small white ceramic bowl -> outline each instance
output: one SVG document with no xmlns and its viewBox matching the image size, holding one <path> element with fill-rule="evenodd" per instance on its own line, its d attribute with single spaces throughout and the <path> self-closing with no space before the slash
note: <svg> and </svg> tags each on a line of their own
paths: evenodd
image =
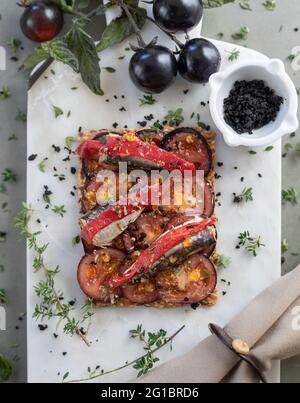
<svg viewBox="0 0 300 403">
<path fill-rule="evenodd" d="M 209 81 L 211 90 L 210 99 L 210 110 L 212 118 L 215 124 L 224 137 L 226 144 L 232 147 L 241 146 L 256 147 L 269 145 L 285 135 L 295 132 L 299 125 L 297 117 L 298 103 L 298 96 L 294 84 L 287 74 L 283 62 L 277 59 L 262 61 L 255 62 L 255 61 L 236 63 L 223 71 L 212 75 Z M 227 98 L 235 82 L 240 80 L 263 80 L 278 95 L 284 97 L 284 102 L 275 121 L 270 123 L 262 128 L 253 131 L 253 134 L 246 133 L 242 134 L 237 133 L 224 121 L 223 107 L 224 99 Z"/>
</svg>

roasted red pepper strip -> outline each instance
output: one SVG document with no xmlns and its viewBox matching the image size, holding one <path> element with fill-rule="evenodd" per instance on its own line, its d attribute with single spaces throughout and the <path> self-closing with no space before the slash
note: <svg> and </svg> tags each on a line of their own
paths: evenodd
<svg viewBox="0 0 300 403">
<path fill-rule="evenodd" d="M 188 170 L 195 171 L 195 165 L 179 157 L 152 144 L 145 143 L 137 138 L 132 141 L 127 140 L 123 137 L 114 135 L 116 136 L 108 136 L 104 144 L 96 140 L 86 140 L 79 145 L 76 151 L 81 158 L 88 159 L 101 159 L 101 154 L 105 155 L 105 154 L 112 158 L 123 158 L 128 157 L 135 158 L 151 162 L 163 169 L 170 170 L 177 169 L 181 171 Z"/>
<path fill-rule="evenodd" d="M 85 240 L 88 244 L 92 243 L 95 236 L 103 229 L 107 227 L 111 224 L 124 218 L 137 211 L 139 211 L 147 206 L 151 206 L 151 197 L 159 197 L 161 189 L 159 185 L 155 185 L 150 187 L 145 188 L 133 195 L 129 196 L 125 199 L 116 203 L 102 213 L 97 217 L 89 222 L 85 225 L 81 232 L 81 238 Z"/>
<path fill-rule="evenodd" d="M 115 288 L 125 283 L 126 283 L 138 274 L 145 273 L 166 253 L 177 245 L 181 243 L 185 240 L 197 234 L 202 231 L 207 227 L 212 225 L 217 221 L 217 217 L 212 217 L 197 223 L 188 223 L 164 234 L 147 249 L 140 256 L 134 264 L 121 275 L 117 273 L 110 278 L 108 283 L 111 288 Z"/>
</svg>

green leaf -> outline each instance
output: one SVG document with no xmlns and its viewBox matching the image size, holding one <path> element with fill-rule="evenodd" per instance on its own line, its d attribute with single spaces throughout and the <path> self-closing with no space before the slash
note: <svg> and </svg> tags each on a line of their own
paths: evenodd
<svg viewBox="0 0 300 403">
<path fill-rule="evenodd" d="M 134 33 L 134 30 L 127 17 L 124 13 L 121 16 L 115 19 L 108 25 L 104 31 L 100 42 L 97 47 L 98 51 L 101 51 L 116 44 L 120 43 Z M 145 9 L 141 8 L 137 8 L 136 12 L 133 15 L 140 29 L 143 27 L 146 21 L 147 13 Z"/>
<path fill-rule="evenodd" d="M 274 146 L 269 146 L 264 149 L 265 152 L 269 152 L 273 150 L 274 148 Z"/>
<path fill-rule="evenodd" d="M 79 64 L 79 68 L 83 82 L 87 85 L 94 94 L 98 95 L 102 95 L 104 94 L 101 88 L 100 78 L 101 68 L 100 70 L 99 59 L 96 47 L 93 38 L 86 32 L 84 30 L 81 24 L 78 22 L 73 25 L 73 27 L 66 37 L 67 43 L 70 50 L 74 53 L 78 60 Z"/>
<path fill-rule="evenodd" d="M 52 0 L 52 4 L 53 3 L 57 4 L 64 13 L 72 14 L 74 10 L 75 6 L 75 2 L 76 3 L 79 1 L 77 0 Z"/>
<path fill-rule="evenodd" d="M 233 3 L 236 1 L 234 0 L 203 0 L 203 6 L 206 8 L 210 8 L 219 7 L 224 5 L 228 3 Z"/>
<path fill-rule="evenodd" d="M 34 51 L 34 53 L 30 54 L 25 60 L 23 63 L 23 65 L 24 69 L 30 71 L 36 66 L 43 61 L 48 58 L 48 56 L 47 52 L 40 47 L 37 47 Z"/>
<path fill-rule="evenodd" d="M 56 120 L 59 116 L 60 116 L 64 114 L 61 108 L 57 106 L 53 105 L 53 108 Z"/>
<path fill-rule="evenodd" d="M 0 382 L 3 382 L 8 380 L 11 376 L 13 372 L 13 366 L 10 361 L 5 358 L 1 353 L 0 355 Z"/>
<path fill-rule="evenodd" d="M 66 64 L 71 67 L 74 71 L 78 73 L 79 71 L 79 64 L 78 60 L 73 53 L 67 46 L 65 42 L 61 40 L 56 39 L 50 42 L 46 42 L 41 45 L 43 51 L 44 50 L 47 54 L 47 55 L 53 58 L 57 61 Z"/>
</svg>

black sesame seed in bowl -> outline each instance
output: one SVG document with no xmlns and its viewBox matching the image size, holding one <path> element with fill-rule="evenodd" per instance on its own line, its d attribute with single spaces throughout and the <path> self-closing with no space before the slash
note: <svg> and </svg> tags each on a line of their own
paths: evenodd
<svg viewBox="0 0 300 403">
<path fill-rule="evenodd" d="M 257 61 L 251 60 L 235 64 L 223 71 L 212 76 L 210 80 L 211 93 L 210 100 L 210 111 L 215 124 L 224 137 L 226 143 L 233 147 L 241 145 L 252 147 L 269 145 L 285 135 L 294 131 L 298 126 L 297 112 L 298 108 L 298 97 L 293 83 L 285 71 L 284 65 L 280 60 L 263 58 Z"/>
</svg>

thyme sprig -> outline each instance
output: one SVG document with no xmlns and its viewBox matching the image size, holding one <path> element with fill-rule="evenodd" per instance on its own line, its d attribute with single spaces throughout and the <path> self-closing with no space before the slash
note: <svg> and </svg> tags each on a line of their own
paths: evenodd
<svg viewBox="0 0 300 403">
<path fill-rule="evenodd" d="M 36 305 L 33 316 L 37 320 L 52 319 L 56 318 L 58 321 L 57 327 L 64 321 L 64 332 L 72 336 L 76 334 L 84 341 L 87 346 L 91 345 L 87 338 L 85 333 L 80 327 L 87 318 L 90 318 L 90 315 L 83 315 L 82 319 L 76 319 L 71 316 L 72 310 L 73 310 L 70 304 L 64 304 L 64 295 L 62 291 L 56 289 L 55 280 L 60 271 L 58 266 L 54 269 L 49 269 L 46 265 L 44 259 L 44 254 L 48 247 L 48 244 L 39 244 L 38 237 L 42 232 L 32 232 L 29 230 L 29 226 L 33 211 L 29 205 L 28 207 L 24 202 L 22 208 L 15 220 L 15 227 L 19 230 L 20 234 L 26 238 L 30 249 L 34 251 L 35 255 L 33 263 L 34 272 L 44 271 L 45 278 L 35 286 L 35 293 L 41 300 L 40 304 Z"/>
<path fill-rule="evenodd" d="M 175 110 L 169 110 L 167 115 L 165 117 L 166 123 L 170 126 L 178 126 L 182 123 L 184 122 L 183 112 L 183 108 L 179 108 Z"/>
<path fill-rule="evenodd" d="M 134 366 L 139 363 L 143 360 L 147 360 L 149 354 L 149 350 L 146 353 L 141 356 L 114 369 L 107 371 L 100 370 L 100 372 L 94 371 L 88 370 L 89 376 L 82 379 L 66 381 L 66 380 L 69 375 L 68 373 L 64 375 L 63 380 L 67 383 L 79 383 L 86 382 L 108 375 L 122 370 L 129 367 Z M 164 330 L 161 330 L 157 333 L 148 333 L 149 344 L 151 344 L 151 352 L 153 358 L 155 353 L 160 350 L 167 345 L 173 342 L 174 338 L 186 327 L 183 325 L 174 333 L 168 337 Z M 144 333 L 144 330 L 140 327 L 138 333 L 130 333 L 131 337 L 136 334 L 136 338 L 140 332 Z"/>
<path fill-rule="evenodd" d="M 244 188 L 241 194 L 238 195 L 234 194 L 234 198 L 233 202 L 236 203 L 246 202 L 253 201 L 253 189 L 251 188 Z"/>
<path fill-rule="evenodd" d="M 244 246 L 247 251 L 251 253 L 255 257 L 256 257 L 260 248 L 265 246 L 266 245 L 261 242 L 261 237 L 254 237 L 250 235 L 249 231 L 245 231 L 239 234 L 239 241 L 238 245 L 239 247 Z"/>
<path fill-rule="evenodd" d="M 290 203 L 294 206 L 298 204 L 298 193 L 294 187 L 291 187 L 286 190 L 282 190 L 282 204 Z"/>
<path fill-rule="evenodd" d="M 132 367 L 138 371 L 137 377 L 140 377 L 144 375 L 150 370 L 152 369 L 155 364 L 160 359 L 155 355 L 153 351 L 153 347 L 160 347 L 167 339 L 167 332 L 161 328 L 157 333 L 146 332 L 143 328 L 141 324 L 135 329 L 130 331 L 130 338 L 138 338 L 140 342 L 142 342 L 144 350 L 147 352 L 143 357 L 136 361 Z"/>
</svg>

